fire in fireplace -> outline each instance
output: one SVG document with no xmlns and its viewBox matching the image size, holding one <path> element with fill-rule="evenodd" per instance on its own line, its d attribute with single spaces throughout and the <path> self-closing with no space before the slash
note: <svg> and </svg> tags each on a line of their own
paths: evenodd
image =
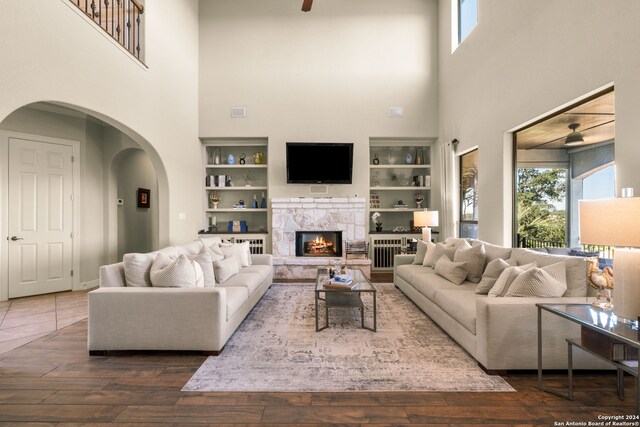
<svg viewBox="0 0 640 427">
<path fill-rule="evenodd" d="M 342 231 L 296 231 L 296 256 L 311 257 L 342 257 Z"/>
</svg>

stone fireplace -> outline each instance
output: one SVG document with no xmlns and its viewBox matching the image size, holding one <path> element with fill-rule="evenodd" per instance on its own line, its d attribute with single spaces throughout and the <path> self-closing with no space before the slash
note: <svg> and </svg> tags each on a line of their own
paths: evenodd
<svg viewBox="0 0 640 427">
<path fill-rule="evenodd" d="M 296 257 L 342 257 L 342 231 L 296 231 Z"/>
<path fill-rule="evenodd" d="M 345 258 L 344 242 L 352 240 L 364 240 L 368 239 L 365 203 L 365 198 L 325 198 L 271 198 L 272 236 L 272 252 L 274 259 L 275 277 L 282 279 L 314 279 L 317 266 L 329 266 L 333 258 Z M 296 232 L 314 232 L 312 241 L 319 234 L 324 234 L 328 232 L 340 234 L 341 241 L 333 243 L 337 250 L 334 255 L 312 256 L 296 256 Z M 365 259 L 347 260 L 347 264 L 360 268 L 369 276 L 371 260 Z"/>
</svg>

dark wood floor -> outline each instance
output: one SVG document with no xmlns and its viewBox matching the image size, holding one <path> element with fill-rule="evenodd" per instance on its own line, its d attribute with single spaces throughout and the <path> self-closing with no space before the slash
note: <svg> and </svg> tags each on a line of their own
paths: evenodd
<svg viewBox="0 0 640 427">
<path fill-rule="evenodd" d="M 54 425 L 97 425 L 111 423 L 122 425 L 139 425 L 266 424 L 403 424 L 407 423 L 453 425 L 475 424 L 512 425 L 552 425 L 556 422 L 597 422 L 599 415 L 633 414 L 633 394 L 631 377 L 627 379 L 627 400 L 622 402 L 616 397 L 614 373 L 577 374 L 576 401 L 570 401 L 539 391 L 535 373 L 510 373 L 505 379 L 516 389 L 517 393 L 448 393 L 426 392 L 352 393 L 196 393 L 179 391 L 206 358 L 198 354 L 154 353 L 148 354 L 132 353 L 89 358 L 86 348 L 86 319 L 9 352 L 0 355 L 0 425 Z M 563 385 L 565 381 L 563 374 L 552 374 L 549 384 Z"/>
</svg>

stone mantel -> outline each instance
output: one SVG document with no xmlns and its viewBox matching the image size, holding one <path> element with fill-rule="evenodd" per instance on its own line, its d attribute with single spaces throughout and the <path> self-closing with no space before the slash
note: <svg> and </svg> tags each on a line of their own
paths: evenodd
<svg viewBox="0 0 640 427">
<path fill-rule="evenodd" d="M 332 259 L 320 257 L 312 260 L 308 257 L 295 257 L 295 231 L 343 231 L 343 254 L 345 254 L 344 243 L 350 240 L 367 240 L 365 198 L 327 198 L 271 198 L 272 236 L 272 252 L 276 269 L 276 277 L 289 278 L 315 277 L 315 269 L 319 265 L 329 265 Z M 370 260 L 358 260 L 363 264 L 370 265 Z"/>
<path fill-rule="evenodd" d="M 365 198 L 272 198 L 271 202 L 272 218 L 272 253 L 275 258 L 285 257 L 295 257 L 295 231 L 343 231 L 343 242 L 350 240 L 366 240 Z"/>
</svg>

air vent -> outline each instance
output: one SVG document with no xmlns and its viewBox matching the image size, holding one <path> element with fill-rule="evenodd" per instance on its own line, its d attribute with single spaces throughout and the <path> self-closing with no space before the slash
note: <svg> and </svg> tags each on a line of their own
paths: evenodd
<svg viewBox="0 0 640 427">
<path fill-rule="evenodd" d="M 234 118 L 245 118 L 246 116 L 246 107 L 231 107 L 231 117 Z"/>
</svg>

